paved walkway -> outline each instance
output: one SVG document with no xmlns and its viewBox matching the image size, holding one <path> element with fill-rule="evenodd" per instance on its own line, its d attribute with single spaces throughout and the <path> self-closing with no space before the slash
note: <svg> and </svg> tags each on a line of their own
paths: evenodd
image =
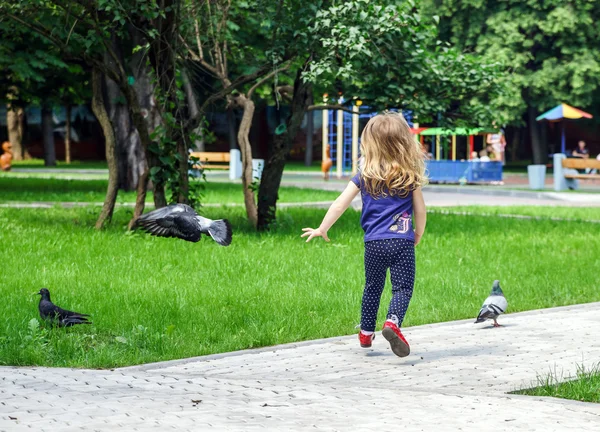
<svg viewBox="0 0 600 432">
<path fill-rule="evenodd" d="M 371 349 L 359 349 L 355 336 L 344 337 L 114 370 L 86 370 L 0 367 L 0 431 L 168 431 L 250 431 L 254 430 L 325 431 L 451 431 L 460 430 L 529 431 L 600 430 L 600 405 L 556 399 L 513 395 L 508 392 L 531 385 L 538 375 L 557 374 L 566 378 L 573 375 L 579 365 L 590 367 L 600 358 L 600 303 L 505 315 L 499 320 L 504 327 L 495 329 L 488 325 L 476 325 L 470 320 L 407 328 L 406 333 L 414 352 L 404 360 L 395 357 L 380 334 Z"/>
</svg>

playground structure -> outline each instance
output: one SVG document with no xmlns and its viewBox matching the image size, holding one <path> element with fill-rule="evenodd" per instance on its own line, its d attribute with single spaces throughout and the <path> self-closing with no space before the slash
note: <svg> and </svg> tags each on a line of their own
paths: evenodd
<svg viewBox="0 0 600 432">
<path fill-rule="evenodd" d="M 483 162 L 467 160 L 457 160 L 457 136 L 468 136 L 468 150 L 467 155 L 469 160 L 474 149 L 474 136 L 489 133 L 489 130 L 480 128 L 420 128 L 418 124 L 412 122 L 412 112 L 403 112 L 418 144 L 424 145 L 424 136 L 431 136 L 434 160 L 427 160 L 427 169 L 430 182 L 437 183 L 477 183 L 502 182 L 502 162 Z M 377 113 L 370 111 L 364 106 L 361 113 L 361 100 L 356 100 L 351 109 L 352 113 L 341 110 L 322 110 L 322 117 L 323 126 L 322 130 L 323 162 L 327 157 L 328 165 L 332 167 L 337 179 L 357 173 L 360 147 L 359 125 L 361 119 L 369 119 Z M 442 141 L 442 137 L 450 137 L 451 142 L 450 149 Z M 338 103 L 343 104 L 343 98 Z"/>
<path fill-rule="evenodd" d="M 432 142 L 432 151 L 436 160 L 427 160 L 428 177 L 432 183 L 459 183 L 463 184 L 486 183 L 497 183 L 502 181 L 502 163 L 498 161 L 481 162 L 472 160 L 471 156 L 474 151 L 474 136 L 479 135 L 484 135 L 493 131 L 488 129 L 478 128 L 457 128 L 453 129 L 441 128 L 427 128 L 419 132 L 417 139 L 423 146 L 423 136 L 431 136 Z M 457 161 L 457 136 L 468 136 L 468 145 L 467 158 Z M 444 145 L 441 137 L 450 137 L 450 146 Z"/>
</svg>

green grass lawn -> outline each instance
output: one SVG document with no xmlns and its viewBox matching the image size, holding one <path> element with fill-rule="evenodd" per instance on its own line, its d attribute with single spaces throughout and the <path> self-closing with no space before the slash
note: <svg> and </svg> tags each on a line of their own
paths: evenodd
<svg viewBox="0 0 600 432">
<path fill-rule="evenodd" d="M 477 215 L 518 215 L 529 216 L 537 218 L 556 218 L 578 220 L 600 220 L 600 207 L 568 207 L 564 206 L 560 207 L 538 206 L 460 206 L 458 207 L 440 207 L 430 208 L 430 212 L 462 212 Z"/>
<path fill-rule="evenodd" d="M 73 161 L 69 164 L 63 161 L 57 161 L 56 167 L 45 167 L 43 159 L 27 159 L 29 160 L 15 161 L 12 162 L 12 166 L 15 168 L 20 168 L 35 169 L 39 168 L 54 169 L 72 169 L 76 170 L 87 169 L 107 169 L 107 163 L 104 161 Z"/>
<path fill-rule="evenodd" d="M 76 170 L 85 169 L 107 169 L 107 163 L 104 161 L 73 161 L 69 164 L 63 161 L 57 161 L 56 167 L 45 167 L 43 159 L 28 159 L 30 160 L 16 161 L 12 162 L 13 167 L 17 168 L 38 169 L 36 168 L 53 169 L 72 169 Z M 285 169 L 287 171 L 320 171 L 321 167 L 321 161 L 314 161 L 310 167 L 305 166 L 304 162 L 298 161 L 287 161 Z"/>
<path fill-rule="evenodd" d="M 233 244 L 225 249 L 206 239 L 196 244 L 124 231 L 132 209 L 117 209 L 112 227 L 101 233 L 92 229 L 99 209 L 91 207 L 74 209 L 0 209 L 0 250 L 4 265 L 0 275 L 3 303 L 8 306 L 0 332 L 0 365 L 36 365 L 105 368 L 214 353 L 354 333 L 358 321 L 363 282 L 363 239 L 358 212 L 348 211 L 330 232 L 332 243 L 317 241 L 307 244 L 299 237 L 302 227 L 318 225 L 325 211 L 297 208 L 280 211 L 277 227 L 269 234 L 252 233 L 245 221 L 243 208 L 206 208 L 204 214 L 211 218 L 230 217 L 235 231 Z M 417 249 L 417 278 L 414 296 L 404 326 L 475 317 L 495 278 L 499 278 L 510 301 L 510 312 L 600 300 L 595 269 L 600 267 L 600 225 L 580 222 L 535 221 L 431 214 L 424 239 Z M 92 314 L 94 325 L 68 329 L 49 329 L 38 327 L 36 290 L 48 286 L 57 305 Z M 379 319 L 384 315 L 390 292 L 389 287 L 385 293 Z"/>
<path fill-rule="evenodd" d="M 0 176 L 0 202 L 15 201 L 90 202 L 103 202 L 106 192 L 107 180 L 71 180 L 61 179 L 19 178 Z M 226 204 L 235 203 L 243 203 L 242 186 L 238 183 L 219 183 L 208 180 L 205 189 L 203 203 L 222 203 Z M 281 187 L 280 192 L 280 202 L 326 201 L 334 199 L 339 195 L 335 192 L 291 187 Z M 117 202 L 135 202 L 135 192 L 127 192 L 119 191 Z M 147 198 L 148 202 L 152 202 L 152 193 L 150 192 Z"/>
<path fill-rule="evenodd" d="M 535 396 L 543 396 L 560 398 L 588 402 L 600 403 L 600 367 L 596 366 L 590 370 L 585 370 L 583 367 L 578 369 L 577 376 L 565 381 L 553 375 L 549 375 L 544 377 L 539 377 L 535 387 L 515 392 L 517 394 L 521 394 Z"/>
<path fill-rule="evenodd" d="M 321 161 L 313 161 L 311 166 L 307 167 L 304 162 L 294 161 L 287 161 L 285 167 L 284 171 L 288 172 L 298 172 L 302 171 L 319 172 L 321 171 Z"/>
</svg>

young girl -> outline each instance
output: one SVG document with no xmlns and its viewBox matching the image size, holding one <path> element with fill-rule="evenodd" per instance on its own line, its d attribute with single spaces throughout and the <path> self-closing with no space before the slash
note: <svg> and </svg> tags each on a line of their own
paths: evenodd
<svg viewBox="0 0 600 432">
<path fill-rule="evenodd" d="M 421 188 L 426 182 L 424 171 L 424 155 L 411 133 L 403 115 L 389 112 L 375 116 L 367 124 L 361 136 L 361 155 L 360 172 L 353 178 L 344 191 L 330 207 L 319 228 L 304 228 L 302 237 L 307 237 L 307 242 L 316 237 L 322 237 L 328 242 L 328 231 L 349 206 L 360 190 L 362 199 L 361 225 L 365 233 L 365 253 L 364 257 L 366 281 L 362 300 L 361 319 L 359 338 L 361 347 L 371 347 L 375 329 L 378 309 L 388 270 L 390 269 L 393 294 L 382 331 L 383 337 L 389 341 L 392 350 L 397 356 L 404 357 L 410 353 L 410 348 L 400 329 L 412 295 L 415 275 L 415 259 L 414 248 L 422 238 L 426 222 L 426 211 Z M 410 217 L 414 215 L 414 228 Z"/>
</svg>

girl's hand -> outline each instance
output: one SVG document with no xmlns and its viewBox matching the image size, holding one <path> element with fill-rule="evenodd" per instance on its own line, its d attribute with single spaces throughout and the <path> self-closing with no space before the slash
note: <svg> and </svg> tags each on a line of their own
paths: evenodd
<svg viewBox="0 0 600 432">
<path fill-rule="evenodd" d="M 414 247 L 415 246 L 417 246 L 420 242 L 422 238 L 422 235 L 424 234 L 419 234 L 415 233 Z"/>
<path fill-rule="evenodd" d="M 326 242 L 330 241 L 327 235 L 327 231 L 325 231 L 320 228 L 316 229 L 308 228 L 303 228 L 302 231 L 304 232 L 301 236 L 302 238 L 307 237 L 308 237 L 306 241 L 307 242 L 308 242 L 315 237 L 323 237 L 323 238 Z"/>
</svg>

